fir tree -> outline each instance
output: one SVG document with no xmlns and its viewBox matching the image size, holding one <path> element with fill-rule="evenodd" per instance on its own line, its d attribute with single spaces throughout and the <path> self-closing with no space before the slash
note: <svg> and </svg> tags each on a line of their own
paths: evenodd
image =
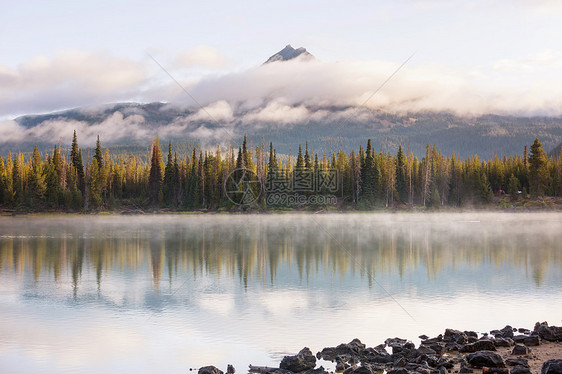
<svg viewBox="0 0 562 374">
<path fill-rule="evenodd" d="M 99 136 L 98 134 L 97 138 L 95 152 L 94 158 L 98 161 L 98 165 L 100 169 L 100 171 L 104 164 L 103 161 L 103 156 L 102 154 Z"/>
<path fill-rule="evenodd" d="M 97 209 L 101 207 L 102 203 L 102 181 L 100 169 L 97 158 L 94 158 L 90 167 L 89 178 L 88 177 L 89 194 L 88 198 L 91 209 Z"/>
<path fill-rule="evenodd" d="M 512 173 L 509 179 L 508 186 L 508 192 L 510 195 L 512 201 L 518 200 L 519 196 L 519 187 L 520 183 L 518 178 Z"/>
<path fill-rule="evenodd" d="M 531 148 L 531 154 L 529 158 L 529 184 L 531 196 L 534 197 L 543 196 L 547 186 L 547 177 L 548 173 L 547 164 L 548 162 L 546 152 L 542 148 L 542 143 L 536 138 Z"/>
<path fill-rule="evenodd" d="M 402 202 L 406 202 L 408 198 L 408 192 L 406 180 L 406 158 L 400 145 L 398 151 L 396 158 L 396 173 L 395 171 L 396 179 L 396 189 L 398 193 L 398 199 Z"/>
<path fill-rule="evenodd" d="M 163 164 L 161 151 L 158 138 L 154 144 L 152 149 L 150 169 L 148 184 L 149 198 L 152 204 L 157 204 L 162 196 L 161 191 L 163 177 Z"/>
<path fill-rule="evenodd" d="M 81 151 L 78 146 L 77 139 L 76 130 L 74 130 L 73 137 L 71 152 L 71 156 L 72 164 L 75 169 L 77 177 L 77 187 L 81 192 L 83 196 L 85 189 L 85 175 Z"/>
</svg>

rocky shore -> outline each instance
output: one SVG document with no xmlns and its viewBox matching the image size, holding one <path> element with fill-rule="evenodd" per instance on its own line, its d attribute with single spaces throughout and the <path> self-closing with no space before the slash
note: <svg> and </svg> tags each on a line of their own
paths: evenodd
<svg viewBox="0 0 562 374">
<path fill-rule="evenodd" d="M 562 374 L 562 327 L 550 326 L 545 322 L 541 323 L 537 322 L 532 330 L 507 326 L 499 330 L 493 330 L 488 333 L 479 334 L 473 331 L 463 331 L 448 329 L 437 337 L 420 336 L 421 344 L 417 348 L 412 342 L 399 338 L 389 338 L 383 343 L 374 347 L 367 347 L 358 339 L 333 347 L 324 348 L 315 355 L 306 347 L 293 356 L 285 356 L 278 367 L 250 366 L 249 372 L 261 374 L 330 374 L 321 366 L 317 367 L 317 360 L 324 360 L 334 363 L 336 373 L 351 374 L 443 374 L 451 373 L 518 374 Z M 198 374 L 224 374 L 221 370 L 213 366 L 206 366 L 199 369 Z M 227 374 L 235 374 L 235 369 L 228 364 Z"/>
</svg>

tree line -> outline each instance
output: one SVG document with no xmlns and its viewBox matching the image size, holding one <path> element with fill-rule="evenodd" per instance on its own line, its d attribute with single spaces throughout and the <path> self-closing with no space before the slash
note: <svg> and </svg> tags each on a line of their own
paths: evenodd
<svg viewBox="0 0 562 374">
<path fill-rule="evenodd" d="M 267 204 L 267 196 L 273 192 L 267 188 L 274 178 L 285 180 L 288 193 L 306 196 L 322 194 L 335 197 L 338 209 L 353 209 L 366 210 L 399 206 L 456 207 L 486 205 L 492 202 L 494 195 L 505 195 L 514 200 L 562 195 L 562 158 L 558 156 L 548 158 L 539 140 L 535 139 L 529 151 L 525 148 L 522 156 L 499 156 L 483 161 L 477 156 L 462 158 L 444 155 L 433 145 L 427 145 L 425 155 L 420 159 L 400 146 L 396 154 L 375 151 L 370 140 L 356 152 L 345 153 L 341 150 L 321 154 L 300 146 L 296 157 L 278 155 L 270 142 L 268 150 L 262 140 L 261 146 L 249 149 L 246 136 L 238 150 L 230 147 L 224 152 L 218 145 L 214 150 L 193 149 L 191 154 L 176 155 L 169 141 L 167 157 L 164 158 L 158 138 L 152 144 L 148 163 L 139 157 L 110 154 L 108 150 L 102 151 L 99 136 L 93 157 L 84 162 L 75 131 L 70 152 L 65 152 L 56 144 L 51 154 L 41 155 L 36 146 L 31 157 L 26 159 L 23 154 L 10 154 L 4 159 L 0 156 L 0 208 L 36 211 L 48 210 L 73 211 L 130 208 L 146 209 L 161 208 L 190 211 L 197 210 L 232 210 L 244 208 L 280 208 Z M 263 188 L 252 186 L 256 199 L 251 205 L 242 207 L 227 196 L 225 189 L 228 179 L 238 175 L 240 170 L 247 170 Z M 331 180 L 332 186 L 304 191 L 294 190 L 296 179 L 310 175 L 326 176 L 328 172 L 337 177 Z M 307 208 L 310 203 L 289 208 Z"/>
</svg>

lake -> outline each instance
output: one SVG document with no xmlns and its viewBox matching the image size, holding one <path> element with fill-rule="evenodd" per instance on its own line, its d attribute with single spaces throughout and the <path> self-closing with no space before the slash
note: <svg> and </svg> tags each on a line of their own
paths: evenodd
<svg viewBox="0 0 562 374">
<path fill-rule="evenodd" d="M 0 217 L 0 373 L 186 373 L 190 369 L 213 364 L 224 370 L 229 362 L 242 374 L 249 365 L 277 365 L 285 354 L 295 354 L 306 345 L 314 352 L 357 338 L 371 347 L 397 335 L 419 343 L 419 334 L 436 335 L 448 327 L 484 332 L 507 325 L 531 328 L 537 320 L 560 325 L 562 305 L 562 213 L 467 213 L 215 215 L 211 214 L 128 216 L 70 216 Z"/>
</svg>

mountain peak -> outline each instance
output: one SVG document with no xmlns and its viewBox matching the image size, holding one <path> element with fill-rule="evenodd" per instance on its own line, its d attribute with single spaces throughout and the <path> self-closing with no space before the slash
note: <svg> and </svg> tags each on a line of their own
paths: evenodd
<svg viewBox="0 0 562 374">
<path fill-rule="evenodd" d="M 279 61 L 286 61 L 298 58 L 312 59 L 315 57 L 307 51 L 304 47 L 300 47 L 295 49 L 289 44 L 278 52 L 270 57 L 265 63 L 269 63 Z"/>
</svg>

